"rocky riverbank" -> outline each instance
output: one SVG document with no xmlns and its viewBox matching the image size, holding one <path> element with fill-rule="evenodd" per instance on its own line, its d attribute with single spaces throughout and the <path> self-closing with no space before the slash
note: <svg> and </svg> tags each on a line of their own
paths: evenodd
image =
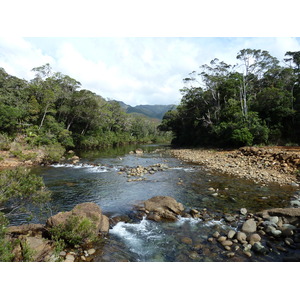
<svg viewBox="0 0 300 300">
<path fill-rule="evenodd" d="M 265 147 L 261 148 L 257 147 L 244 147 L 239 149 L 230 151 L 219 150 L 195 149 L 176 149 L 170 150 L 171 154 L 180 159 L 189 162 L 202 165 L 207 168 L 216 171 L 252 180 L 256 183 L 261 183 L 265 184 L 272 183 L 277 183 L 281 185 L 288 185 L 299 186 L 300 164 L 300 148 L 289 149 L 282 147 L 272 147 L 274 148 Z"/>
</svg>

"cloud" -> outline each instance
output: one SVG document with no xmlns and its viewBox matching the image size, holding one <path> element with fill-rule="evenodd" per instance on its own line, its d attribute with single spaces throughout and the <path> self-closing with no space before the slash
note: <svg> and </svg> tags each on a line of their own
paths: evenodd
<svg viewBox="0 0 300 300">
<path fill-rule="evenodd" d="M 299 51 L 299 39 L 290 37 L 254 38 L 212 38 L 208 37 L 202 38 L 148 38 L 16 38 L 0 38 L 0 66 L 6 69 L 8 73 L 28 80 L 32 78 L 33 74 L 30 70 L 34 67 L 40 66 L 46 63 L 50 63 L 54 71 L 58 71 L 70 76 L 81 82 L 83 88 L 88 89 L 106 98 L 111 98 L 123 101 L 129 105 L 146 104 L 176 104 L 180 102 L 181 95 L 179 91 L 184 85 L 182 80 L 192 71 L 199 71 L 199 66 L 206 64 L 215 58 L 230 64 L 235 64 L 238 51 L 245 48 L 268 50 L 272 55 L 283 61 L 285 51 Z"/>
<path fill-rule="evenodd" d="M 0 66 L 6 70 L 9 74 L 20 77 L 26 79 L 32 78 L 33 74 L 31 71 L 34 67 L 37 67 L 47 63 L 54 64 L 54 59 L 50 56 L 43 53 L 42 50 L 37 48 L 33 45 L 22 38 L 15 38 L 8 37 L 4 38 L 0 38 Z"/>
</svg>

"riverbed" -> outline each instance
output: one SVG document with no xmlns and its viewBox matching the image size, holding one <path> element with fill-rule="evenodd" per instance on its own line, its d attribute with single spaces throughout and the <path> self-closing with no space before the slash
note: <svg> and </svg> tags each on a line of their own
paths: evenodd
<svg viewBox="0 0 300 300">
<path fill-rule="evenodd" d="M 223 219 L 224 213 L 235 214 L 243 207 L 251 213 L 274 207 L 289 207 L 291 198 L 297 190 L 294 186 L 282 186 L 275 184 L 256 184 L 249 180 L 213 172 L 200 165 L 181 161 L 173 156 L 166 150 L 169 146 L 155 145 L 138 146 L 143 149 L 143 154 L 135 154 L 131 152 L 139 147 L 130 146 L 98 151 L 81 152 L 75 153 L 82 159 L 76 164 L 64 163 L 41 167 L 34 167 L 33 172 L 43 177 L 46 185 L 52 192 L 53 198 L 49 213 L 54 214 L 60 211 L 71 210 L 76 204 L 84 202 L 93 202 L 99 205 L 105 215 L 112 219 L 119 217 L 121 222 L 111 225 L 108 239 L 98 247 L 92 261 L 228 261 L 222 248 L 207 241 L 214 231 L 225 232 L 237 225 L 230 225 Z M 187 209 L 207 210 L 215 217 L 205 221 L 199 219 L 181 217 L 177 222 L 157 223 L 143 218 L 139 220 L 132 218 L 136 205 L 156 195 L 170 196 L 183 204 Z M 158 170 L 138 178 L 128 176 L 124 169 L 129 168 L 154 166 L 161 164 L 168 166 L 163 170 Z M 253 258 L 237 257 L 233 259 L 240 261 L 278 261 L 281 257 L 272 253 L 266 256 Z M 33 223 L 44 223 L 49 214 L 35 216 Z M 24 216 L 20 215 L 11 221 L 11 225 L 17 225 L 25 222 Z"/>
</svg>

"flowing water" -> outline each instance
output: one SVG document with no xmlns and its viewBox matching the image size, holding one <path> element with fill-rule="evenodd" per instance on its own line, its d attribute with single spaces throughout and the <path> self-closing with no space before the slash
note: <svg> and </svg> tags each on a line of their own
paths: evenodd
<svg viewBox="0 0 300 300">
<path fill-rule="evenodd" d="M 215 230 L 224 231 L 231 227 L 222 219 L 223 213 L 237 213 L 241 207 L 245 207 L 249 212 L 253 212 L 272 207 L 285 207 L 290 206 L 290 200 L 295 191 L 294 187 L 281 187 L 277 185 L 261 186 L 249 181 L 210 172 L 201 166 L 182 162 L 163 151 L 156 150 L 167 148 L 159 145 L 140 146 L 144 151 L 143 155 L 129 154 L 130 150 L 136 149 L 136 146 L 121 147 L 104 151 L 94 151 L 77 153 L 81 158 L 80 163 L 75 165 L 69 164 L 55 164 L 51 166 L 34 168 L 33 172 L 43 177 L 46 184 L 53 194 L 51 209 L 52 214 L 62 211 L 71 210 L 76 204 L 84 202 L 94 202 L 100 206 L 104 214 L 111 218 L 119 216 L 131 216 L 134 206 L 156 195 L 171 196 L 183 204 L 187 209 L 192 208 L 200 210 L 205 208 L 219 217 L 208 221 L 203 221 L 199 219 L 181 218 L 176 222 L 157 223 L 146 219 L 136 220 L 130 222 L 120 221 L 110 229 L 109 236 L 104 245 L 98 247 L 94 261 L 222 261 L 226 260 L 222 249 L 208 243 L 207 239 Z M 124 167 L 149 166 L 161 163 L 167 165 L 168 169 L 145 175 L 144 180 L 128 182 L 127 174 L 118 172 Z M 24 223 L 24 216 L 20 215 L 11 221 L 12 225 Z M 37 215 L 33 222 L 44 222 L 48 215 L 41 216 Z M 271 255 L 262 260 L 277 260 Z M 211 188 L 218 192 L 215 196 Z"/>
</svg>

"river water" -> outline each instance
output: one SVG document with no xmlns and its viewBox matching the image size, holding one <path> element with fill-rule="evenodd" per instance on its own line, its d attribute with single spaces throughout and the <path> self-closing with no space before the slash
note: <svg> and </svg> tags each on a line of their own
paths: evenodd
<svg viewBox="0 0 300 300">
<path fill-rule="evenodd" d="M 131 216 L 134 206 L 154 196 L 160 195 L 173 197 L 187 208 L 204 209 L 214 213 L 216 218 L 205 222 L 199 219 L 181 218 L 176 222 L 158 223 L 144 219 L 119 222 L 110 229 L 109 238 L 98 247 L 94 261 L 224 261 L 228 260 L 221 248 L 214 244 L 208 244 L 207 239 L 215 230 L 226 232 L 230 227 L 221 216 L 225 213 L 236 214 L 242 206 L 253 213 L 266 208 L 290 206 L 290 200 L 295 192 L 295 188 L 275 185 L 263 186 L 252 182 L 221 174 L 213 173 L 200 166 L 180 161 L 165 152 L 166 146 L 154 145 L 139 146 L 145 151 L 142 155 L 128 154 L 138 146 L 121 147 L 114 149 L 77 153 L 81 159 L 79 164 L 56 164 L 51 166 L 34 168 L 33 172 L 43 177 L 46 185 L 53 192 L 53 200 L 50 207 L 52 214 L 62 211 L 71 210 L 76 204 L 84 202 L 94 202 L 100 206 L 104 214 L 111 218 L 119 216 Z M 118 173 L 123 167 L 150 166 L 156 164 L 166 164 L 168 169 L 143 176 L 145 180 L 128 182 L 127 175 Z M 277 261 L 279 256 L 269 255 L 252 259 L 258 261 Z M 11 225 L 24 223 L 24 216 L 20 215 L 11 221 Z M 37 215 L 32 222 L 44 222 L 48 215 Z M 242 256 L 237 260 L 246 261 L 250 259 Z M 212 188 L 218 192 L 214 195 Z"/>
</svg>

